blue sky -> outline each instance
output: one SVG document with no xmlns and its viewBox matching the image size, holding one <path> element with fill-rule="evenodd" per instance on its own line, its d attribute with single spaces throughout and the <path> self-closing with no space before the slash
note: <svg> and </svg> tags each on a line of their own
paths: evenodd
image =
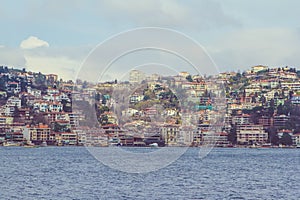
<svg viewBox="0 0 300 200">
<path fill-rule="evenodd" d="M 45 1 L 32 0 L 15 2 L 6 0 L 2 0 L 0 10 L 0 64 L 18 67 L 25 67 L 31 70 L 47 73 L 57 73 L 64 78 L 72 78 L 79 68 L 80 64 L 87 55 L 95 46 L 109 37 L 120 32 L 134 28 L 153 26 L 173 29 L 181 32 L 191 37 L 203 45 L 219 67 L 221 71 L 235 70 L 240 69 L 241 71 L 257 64 L 263 64 L 271 66 L 281 66 L 290 65 L 298 68 L 300 61 L 300 23 L 300 3 L 296 0 L 205 0 L 196 1 L 162 0 L 157 1 L 143 0 L 111 1 L 107 0 L 93 1 L 76 0 L 72 1 L 44 0 Z"/>
</svg>

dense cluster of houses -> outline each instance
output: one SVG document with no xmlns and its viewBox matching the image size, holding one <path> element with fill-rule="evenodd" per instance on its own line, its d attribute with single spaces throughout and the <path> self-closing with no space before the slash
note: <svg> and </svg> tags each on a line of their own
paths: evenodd
<svg viewBox="0 0 300 200">
<path fill-rule="evenodd" d="M 38 145 L 45 142 L 49 145 L 78 145 L 101 146 L 115 145 L 138 146 L 144 146 L 156 143 L 160 146 L 184 146 L 191 145 L 196 146 L 204 144 L 206 140 L 211 140 L 211 130 L 212 122 L 219 111 L 215 109 L 215 96 L 223 96 L 225 103 L 224 122 L 218 131 L 213 134 L 213 141 L 220 146 L 230 146 L 234 144 L 245 145 L 262 145 L 266 143 L 292 145 L 300 145 L 300 125 L 297 121 L 299 113 L 288 110 L 300 107 L 300 82 L 299 75 L 295 69 L 290 67 L 278 68 L 270 68 L 259 65 L 243 73 L 233 72 L 228 72 L 208 77 L 203 77 L 199 75 L 191 75 L 186 72 L 182 72 L 175 76 L 163 77 L 156 74 L 148 76 L 137 70 L 133 70 L 130 74 L 129 81 L 118 83 L 117 81 L 93 84 L 85 81 L 68 81 L 58 80 L 58 76 L 54 74 L 44 74 L 0 67 L 0 144 L 11 141 L 21 144 L 29 143 Z M 74 109 L 74 101 L 81 101 L 95 110 L 95 117 L 99 123 L 95 126 L 89 124 L 90 118 L 88 109 Z M 135 88 L 128 93 L 115 91 L 125 91 L 126 88 Z"/>
</svg>

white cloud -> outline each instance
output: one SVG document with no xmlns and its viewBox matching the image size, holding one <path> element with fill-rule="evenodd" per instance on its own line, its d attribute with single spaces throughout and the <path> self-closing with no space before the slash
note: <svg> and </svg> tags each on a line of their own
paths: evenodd
<svg viewBox="0 0 300 200">
<path fill-rule="evenodd" d="M 32 49 L 40 47 L 49 47 L 49 43 L 34 36 L 31 36 L 21 42 L 20 47 L 23 49 Z"/>
<path fill-rule="evenodd" d="M 24 67 L 25 61 L 23 54 L 23 50 L 22 52 L 19 48 L 11 48 L 2 46 L 4 47 L 0 48 L 0 65 L 8 66 L 13 67 L 20 68 Z"/>
<path fill-rule="evenodd" d="M 251 29 L 235 31 L 225 35 L 218 40 L 208 48 L 208 50 L 219 66 L 224 67 L 224 70 L 239 68 L 242 70 L 247 69 L 251 66 L 258 64 L 262 64 L 270 66 L 284 66 L 286 65 L 299 67 L 300 59 L 297 55 L 300 50 L 300 39 L 299 34 L 297 31 L 289 29 L 271 28 L 265 28 L 263 29 Z"/>
<path fill-rule="evenodd" d="M 73 60 L 65 56 L 61 56 L 57 57 L 48 55 L 49 56 L 31 55 L 25 55 L 25 59 L 26 61 L 25 65 L 27 70 L 37 72 L 41 72 L 47 74 L 53 73 L 59 75 L 60 78 L 67 79 L 67 80 L 71 79 L 75 79 L 76 73 L 75 73 L 78 68 L 79 64 L 80 64 L 79 61 Z"/>
<path fill-rule="evenodd" d="M 0 48 L 4 48 L 5 46 L 0 44 Z"/>
<path fill-rule="evenodd" d="M 112 1 L 105 0 L 100 3 L 99 9 L 106 8 L 97 13 L 99 13 L 105 18 L 121 22 L 124 20 L 138 26 L 160 26 L 176 28 L 189 27 L 190 29 L 205 30 L 203 29 L 218 28 L 228 26 L 235 27 L 240 26 L 240 22 L 235 18 L 225 13 L 220 3 L 215 1 L 208 0 L 200 1 L 194 1 L 187 4 L 177 0 L 160 0 L 156 1 L 150 0 L 139 1 L 133 0 L 124 1 L 120 0 Z"/>
<path fill-rule="evenodd" d="M 47 74 L 53 73 L 58 75 L 61 78 L 65 80 L 73 80 L 76 78 L 77 72 L 83 59 L 88 53 L 91 47 L 89 46 L 85 46 L 81 47 L 66 47 L 54 48 L 56 47 L 38 49 L 34 49 L 30 51 L 24 51 L 25 65 L 26 69 L 30 71 L 39 72 Z"/>
</svg>

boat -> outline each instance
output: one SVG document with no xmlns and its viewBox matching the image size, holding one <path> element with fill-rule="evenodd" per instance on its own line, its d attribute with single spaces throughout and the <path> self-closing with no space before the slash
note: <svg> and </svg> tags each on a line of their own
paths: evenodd
<svg viewBox="0 0 300 200">
<path fill-rule="evenodd" d="M 24 145 L 23 147 L 28 148 L 37 148 L 40 146 L 35 145 L 32 141 L 28 140 Z"/>
<path fill-rule="evenodd" d="M 43 141 L 40 146 L 43 147 L 47 147 L 47 142 L 45 141 Z"/>
<path fill-rule="evenodd" d="M 151 147 L 158 147 L 158 143 L 152 143 L 148 145 Z"/>
<path fill-rule="evenodd" d="M 16 146 L 20 146 L 20 144 L 12 141 L 7 141 L 3 143 L 3 146 L 6 147 Z"/>
<path fill-rule="evenodd" d="M 264 143 L 264 145 L 263 143 L 261 147 L 264 148 L 271 148 L 272 146 L 272 144 L 270 143 Z"/>
<path fill-rule="evenodd" d="M 32 145 L 24 145 L 25 148 L 38 148 L 40 146 Z"/>
</svg>

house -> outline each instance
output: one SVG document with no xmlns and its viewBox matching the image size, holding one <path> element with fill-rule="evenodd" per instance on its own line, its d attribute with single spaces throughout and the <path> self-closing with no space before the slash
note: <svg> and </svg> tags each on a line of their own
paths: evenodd
<svg viewBox="0 0 300 200">
<path fill-rule="evenodd" d="M 269 68 L 267 66 L 259 65 L 255 66 L 253 66 L 252 69 L 253 72 L 256 73 L 258 72 L 267 70 Z"/>
<path fill-rule="evenodd" d="M 52 102 L 49 102 L 48 106 L 48 110 L 51 112 L 61 112 L 63 110 L 63 106 L 60 102 L 56 101 Z"/>
<path fill-rule="evenodd" d="M 293 97 L 291 99 L 291 103 L 295 105 L 300 105 L 300 95 L 293 95 Z"/>
<path fill-rule="evenodd" d="M 139 115 L 139 110 L 131 108 L 129 108 L 127 109 L 122 111 L 122 115 L 127 117 L 131 117 L 135 115 Z"/>
<path fill-rule="evenodd" d="M 73 112 L 71 113 L 67 113 L 66 117 L 66 121 L 67 119 L 70 123 L 71 127 L 78 127 L 79 125 L 80 118 L 81 120 L 82 118 L 80 114 L 81 113 L 77 113 Z"/>
<path fill-rule="evenodd" d="M 180 130 L 180 126 L 175 124 L 166 124 L 161 127 L 160 128 L 160 134 L 161 134 L 163 139 L 164 139 L 166 145 L 169 146 L 174 146 L 178 145 L 178 140 L 180 136 L 179 134 Z"/>
<path fill-rule="evenodd" d="M 135 94 L 130 95 L 130 103 L 136 103 L 142 101 L 144 99 L 144 95 L 141 95 L 137 93 L 133 93 Z"/>
<path fill-rule="evenodd" d="M 13 117 L 7 116 L 0 116 L 0 127 L 5 127 L 11 125 L 13 122 Z"/>
<path fill-rule="evenodd" d="M 192 126 L 184 126 L 180 128 L 178 138 L 178 144 L 182 145 L 189 146 L 192 144 L 194 137 L 194 130 Z"/>
<path fill-rule="evenodd" d="M 96 128 L 92 129 L 84 130 L 85 133 L 86 131 L 85 140 L 86 140 L 85 145 L 88 146 L 107 146 L 108 144 L 108 137 L 103 129 L 99 129 Z"/>
<path fill-rule="evenodd" d="M 15 107 L 15 106 L 19 108 L 21 107 L 21 99 L 17 97 L 11 96 L 13 97 L 11 97 L 7 100 L 6 105 L 8 107 Z"/>
<path fill-rule="evenodd" d="M 238 126 L 237 127 L 237 142 L 240 144 L 256 144 L 254 143 L 261 144 L 266 143 L 268 139 L 268 134 L 264 129 L 262 125 L 250 124 L 243 124 Z"/>
<path fill-rule="evenodd" d="M 61 133 L 57 133 L 61 136 L 61 138 L 60 142 L 65 145 L 77 145 L 77 136 L 76 132 L 59 132 Z"/>
<path fill-rule="evenodd" d="M 274 117 L 274 126 L 277 128 L 285 127 L 287 122 L 290 118 L 289 116 L 283 115 L 277 115 L 275 116 Z"/>
<path fill-rule="evenodd" d="M 286 129 L 282 129 L 280 130 L 279 130 L 277 134 L 279 139 L 281 139 L 282 138 L 284 134 L 288 134 L 291 138 L 292 140 L 292 144 L 295 145 L 296 145 L 296 139 L 294 135 L 293 136 L 293 131 L 291 130 Z"/>
<path fill-rule="evenodd" d="M 48 111 L 49 106 L 47 101 L 42 100 L 38 100 L 34 102 L 33 107 L 34 109 L 38 109 L 39 111 L 44 112 Z"/>
<path fill-rule="evenodd" d="M 248 124 L 250 123 L 250 115 L 246 114 L 242 114 L 242 115 L 233 116 L 232 119 L 232 123 L 237 125 Z"/>
<path fill-rule="evenodd" d="M 20 108 L 21 106 L 21 99 L 17 97 L 13 97 L 15 96 L 11 97 L 7 100 L 5 107 L 5 111 L 4 112 L 6 116 L 13 116 L 14 113 L 16 108 Z"/>
<path fill-rule="evenodd" d="M 296 133 L 292 136 L 294 137 L 295 145 L 299 146 L 300 144 L 300 133 Z"/>
<path fill-rule="evenodd" d="M 12 93 L 16 94 L 20 92 L 21 92 L 21 90 L 20 83 L 18 82 L 8 82 L 7 85 L 7 91 L 8 93 Z"/>
<path fill-rule="evenodd" d="M 42 124 L 38 124 L 40 125 L 32 126 L 27 126 L 27 129 L 25 131 L 25 137 L 28 141 L 32 141 L 33 143 L 38 144 L 42 143 L 44 141 L 50 141 L 50 127 L 48 125 Z"/>
<path fill-rule="evenodd" d="M 228 133 L 226 132 L 221 132 L 216 134 L 220 135 L 219 136 L 217 139 L 216 145 L 219 146 L 223 147 L 228 145 L 229 144 L 228 137 Z"/>
</svg>

